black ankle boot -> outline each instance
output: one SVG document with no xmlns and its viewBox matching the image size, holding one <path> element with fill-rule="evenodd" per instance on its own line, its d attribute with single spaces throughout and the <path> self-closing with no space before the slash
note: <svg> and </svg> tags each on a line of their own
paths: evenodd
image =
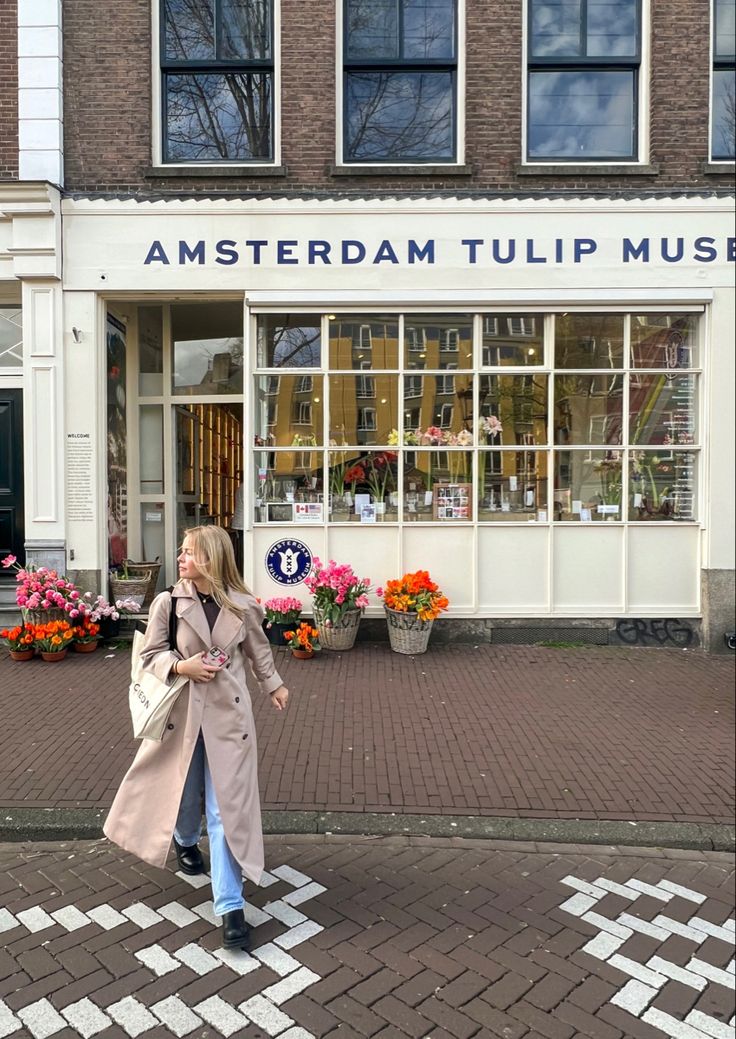
<svg viewBox="0 0 736 1039">
<path fill-rule="evenodd" d="M 227 949 L 239 948 L 245 950 L 249 948 L 250 937 L 248 925 L 246 924 L 243 909 L 224 913 L 222 925 L 223 929 L 223 947 Z"/>
<path fill-rule="evenodd" d="M 197 875 L 205 872 L 205 867 L 203 857 L 197 844 L 188 847 L 182 846 L 174 839 L 174 843 L 178 865 L 180 870 L 187 875 Z"/>
</svg>

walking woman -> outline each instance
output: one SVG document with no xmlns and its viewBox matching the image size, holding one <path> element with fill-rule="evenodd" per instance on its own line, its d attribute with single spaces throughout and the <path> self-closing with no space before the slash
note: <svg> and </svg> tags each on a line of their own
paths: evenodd
<svg viewBox="0 0 736 1039">
<path fill-rule="evenodd" d="M 249 937 L 244 915 L 243 876 L 258 885 L 264 865 L 264 855 L 257 773 L 257 750 L 251 701 L 245 681 L 248 669 L 277 710 L 285 710 L 289 694 L 275 668 L 272 652 L 261 626 L 263 611 L 240 579 L 228 533 L 216 526 L 199 526 L 186 531 L 178 561 L 180 579 L 171 593 L 163 592 L 152 602 L 142 655 L 144 666 L 166 682 L 178 673 L 189 678 L 175 704 L 162 742 L 144 740 L 118 791 L 104 826 L 106 837 L 154 866 L 165 867 L 173 838 L 179 869 L 191 875 L 206 871 L 199 847 L 202 798 L 205 804 L 215 914 L 223 917 L 223 945 L 227 948 L 247 948 Z M 221 664 L 207 661 L 207 652 L 217 646 L 228 656 Z M 176 610 L 176 646 L 170 646 L 170 611 Z"/>
</svg>

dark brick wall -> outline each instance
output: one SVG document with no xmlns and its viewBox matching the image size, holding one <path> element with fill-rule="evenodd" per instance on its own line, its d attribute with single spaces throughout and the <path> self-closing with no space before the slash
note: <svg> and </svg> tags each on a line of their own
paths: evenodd
<svg viewBox="0 0 736 1039">
<path fill-rule="evenodd" d="M 521 156 L 521 4 L 494 0 L 467 0 L 466 161 L 472 166 L 473 176 L 436 175 L 347 177 L 330 175 L 335 153 L 334 0 L 282 0 L 282 161 L 288 169 L 287 177 L 151 177 L 145 173 L 151 163 L 150 0 L 120 0 L 114 5 L 99 4 L 98 0 L 77 0 L 65 8 L 65 154 L 67 190 L 154 194 L 282 193 L 302 190 L 328 193 L 497 192 L 662 192 L 730 187 L 729 176 L 703 174 L 701 167 L 708 157 L 709 0 L 657 0 L 652 4 L 651 123 L 651 162 L 659 167 L 658 176 L 573 174 L 521 176 L 515 171 Z"/>
<path fill-rule="evenodd" d="M 17 7 L 16 0 L 0 0 L 0 179 L 18 179 L 18 120 L 17 97 L 18 84 L 17 75 Z"/>
</svg>

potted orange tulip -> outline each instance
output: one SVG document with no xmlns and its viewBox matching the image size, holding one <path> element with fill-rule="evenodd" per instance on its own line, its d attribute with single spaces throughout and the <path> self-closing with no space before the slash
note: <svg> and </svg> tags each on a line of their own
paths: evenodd
<svg viewBox="0 0 736 1039">
<path fill-rule="evenodd" d="M 285 642 L 291 649 L 293 656 L 299 659 L 310 659 L 321 649 L 318 630 L 306 622 L 301 622 L 298 628 L 284 633 Z"/>
<path fill-rule="evenodd" d="M 32 626 L 22 625 L 0 631 L 0 636 L 7 646 L 11 659 L 18 661 L 26 661 L 32 659 L 35 653 L 34 642 L 34 634 Z"/>
</svg>

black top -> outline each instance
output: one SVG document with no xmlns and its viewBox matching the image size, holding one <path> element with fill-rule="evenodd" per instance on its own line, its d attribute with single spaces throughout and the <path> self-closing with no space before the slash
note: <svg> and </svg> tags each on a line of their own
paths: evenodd
<svg viewBox="0 0 736 1039">
<path fill-rule="evenodd" d="M 211 595 L 205 595 L 197 590 L 197 594 L 204 610 L 207 621 L 211 632 L 219 615 L 221 608 Z"/>
</svg>

